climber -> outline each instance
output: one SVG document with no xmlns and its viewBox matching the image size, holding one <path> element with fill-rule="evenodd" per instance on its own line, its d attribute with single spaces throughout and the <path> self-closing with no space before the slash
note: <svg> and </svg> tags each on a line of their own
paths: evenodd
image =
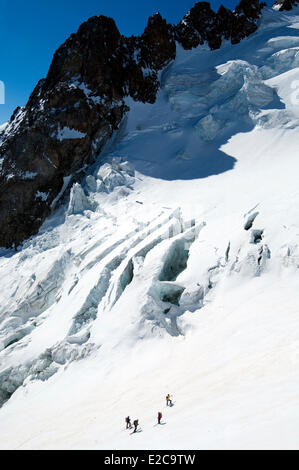
<svg viewBox="0 0 299 470">
<path fill-rule="evenodd" d="M 161 424 L 162 414 L 161 412 L 158 412 L 158 424 Z"/>
<path fill-rule="evenodd" d="M 133 423 L 134 427 L 134 429 L 133 433 L 135 433 L 137 430 L 137 428 L 139 424 L 138 419 L 135 419 Z"/>
<path fill-rule="evenodd" d="M 172 401 L 169 394 L 167 394 L 166 399 L 166 405 L 172 406 Z"/>
<path fill-rule="evenodd" d="M 129 416 L 125 418 L 126 425 L 126 429 L 129 429 L 127 428 L 131 429 L 132 427 L 131 421 Z"/>
</svg>

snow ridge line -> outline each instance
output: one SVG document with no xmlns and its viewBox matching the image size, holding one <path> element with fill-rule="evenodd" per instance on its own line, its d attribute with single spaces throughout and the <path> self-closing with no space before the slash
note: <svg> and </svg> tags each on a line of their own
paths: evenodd
<svg viewBox="0 0 299 470">
<path fill-rule="evenodd" d="M 120 287 L 121 283 L 120 279 L 122 279 L 133 254 L 127 255 L 130 251 L 137 256 L 145 256 L 156 244 L 169 237 L 171 233 L 171 229 L 176 225 L 176 230 L 181 230 L 181 223 L 177 221 L 178 211 L 176 210 L 170 214 L 163 220 L 151 227 L 147 227 L 130 240 L 129 235 L 122 240 L 120 245 L 116 242 L 111 247 L 112 251 L 108 251 L 108 247 L 98 258 L 98 265 L 95 265 L 95 270 L 100 272 L 97 282 L 90 291 L 83 305 L 78 313 L 74 317 L 74 321 L 69 333 L 71 335 L 76 334 L 91 321 L 96 319 L 98 310 L 103 300 L 103 309 L 113 306 L 120 296 L 125 287 L 122 290 Z M 113 274 L 119 267 L 121 274 L 116 273 L 117 281 L 111 281 Z M 110 299 L 116 282 L 117 286 L 114 300 Z M 153 239 L 150 243 L 146 241 L 150 235 L 153 235 Z M 158 230 L 162 230 L 162 234 L 154 235 Z M 106 261 L 107 256 L 112 258 Z M 124 263 L 125 268 L 120 266 Z M 138 247 L 140 244 L 145 246 Z M 80 289 L 78 284 L 76 288 Z M 103 298 L 107 295 L 107 298 Z"/>
</svg>

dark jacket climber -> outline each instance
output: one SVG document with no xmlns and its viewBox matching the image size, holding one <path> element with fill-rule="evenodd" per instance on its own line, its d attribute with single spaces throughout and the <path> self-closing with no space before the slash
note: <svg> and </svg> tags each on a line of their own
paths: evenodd
<svg viewBox="0 0 299 470">
<path fill-rule="evenodd" d="M 125 418 L 126 425 L 126 429 L 130 428 L 132 427 L 129 415 L 128 417 Z"/>
<path fill-rule="evenodd" d="M 139 423 L 137 418 L 136 421 L 135 419 L 133 423 L 134 427 L 134 431 L 132 432 L 136 432 L 137 430 L 137 429 Z"/>
<path fill-rule="evenodd" d="M 162 418 L 162 413 L 160 412 L 158 412 L 158 424 L 162 424 L 160 423 Z"/>
</svg>

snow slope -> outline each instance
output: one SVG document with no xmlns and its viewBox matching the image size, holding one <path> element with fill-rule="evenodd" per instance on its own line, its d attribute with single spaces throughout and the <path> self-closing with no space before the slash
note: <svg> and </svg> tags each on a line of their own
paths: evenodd
<svg viewBox="0 0 299 470">
<path fill-rule="evenodd" d="M 91 167 L 82 185 L 74 184 L 68 203 L 47 220 L 39 234 L 26 242 L 17 252 L 2 249 L 0 261 L 2 283 L 0 309 L 0 444 L 1 449 L 264 449 L 298 449 L 299 401 L 299 310 L 298 283 L 299 251 L 298 185 L 299 9 L 284 14 L 266 8 L 258 32 L 236 45 L 224 44 L 220 50 L 210 51 L 204 46 L 191 51 L 178 50 L 177 59 L 161 75 L 162 88 L 154 105 L 129 102 L 131 110 L 120 131 L 105 150 L 105 162 Z M 139 418 L 142 432 L 131 436 L 125 429 L 124 417 Z M 173 394 L 174 406 L 166 408 L 165 399 L 167 393 Z M 157 411 L 162 411 L 164 425 L 155 427 Z"/>
</svg>

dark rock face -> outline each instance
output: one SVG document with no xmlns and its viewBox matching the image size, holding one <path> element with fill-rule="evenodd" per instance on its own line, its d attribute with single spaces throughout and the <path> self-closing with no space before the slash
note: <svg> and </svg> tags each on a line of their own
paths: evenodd
<svg viewBox="0 0 299 470">
<path fill-rule="evenodd" d="M 299 5 L 299 1 L 297 0 L 279 0 L 274 3 L 275 6 L 279 6 L 279 11 L 291 11 L 294 6 L 298 6 Z"/>
<path fill-rule="evenodd" d="M 236 44 L 246 37 L 254 32 L 257 28 L 256 22 L 260 15 L 262 9 L 265 4 L 260 4 L 258 0 L 242 0 L 233 12 L 227 9 L 221 5 L 217 13 L 211 10 L 209 2 L 198 2 L 174 29 L 174 33 L 177 40 L 182 44 L 185 49 L 190 49 L 206 42 L 212 50 L 220 47 L 223 39 L 231 39 L 232 44 Z"/>
<path fill-rule="evenodd" d="M 65 177 L 80 175 L 80 171 L 90 164 L 119 125 L 128 108 L 125 104 L 125 97 L 130 96 L 137 101 L 154 103 L 159 86 L 158 72 L 176 57 L 176 39 L 186 50 L 207 42 L 211 49 L 219 48 L 223 38 L 235 43 L 256 30 L 256 22 L 262 10 L 258 0 L 242 0 L 233 13 L 221 6 L 215 14 L 207 2 L 198 2 L 177 26 L 170 26 L 158 13 L 149 19 L 143 35 L 126 38 L 121 35 L 112 19 L 103 16 L 93 17 L 81 25 L 77 33 L 71 35 L 55 54 L 47 76 L 38 83 L 24 108 L 17 108 L 0 137 L 0 160 L 2 164 L 0 176 L 0 246 L 10 247 L 19 245 L 23 240 L 36 233 L 55 205 L 70 178 Z"/>
<path fill-rule="evenodd" d="M 257 21 L 261 13 L 262 8 L 267 5 L 264 3 L 260 4 L 258 0 L 251 0 L 253 1 L 245 0 L 241 0 L 235 10 L 235 16 L 232 33 L 231 40 L 232 44 L 236 44 L 249 35 L 256 31 L 257 27 L 256 21 Z"/>
<path fill-rule="evenodd" d="M 211 10 L 209 2 L 198 2 L 185 16 L 178 26 L 174 28 L 176 38 L 182 45 L 186 49 L 190 49 L 204 43 L 206 41 L 208 42 L 210 47 L 214 46 L 213 33 L 214 35 L 216 14 Z M 214 41 L 218 44 L 219 43 L 218 38 Z M 220 40 L 220 46 L 221 44 L 221 38 Z"/>
<path fill-rule="evenodd" d="M 153 103 L 159 86 L 157 72 L 175 57 L 175 43 L 169 32 L 170 29 L 159 14 L 150 19 L 143 35 L 139 38 L 125 38 L 121 36 L 113 20 L 103 16 L 91 18 L 57 50 L 46 78 L 38 83 L 25 108 L 16 110 L 4 132 L 0 149 L 0 157 L 4 157 L 0 179 L 0 245 L 7 247 L 17 245 L 36 232 L 53 207 L 53 202 L 63 187 L 64 177 L 75 173 L 90 163 L 116 129 L 128 108 L 123 99 L 129 94 L 136 100 Z M 142 70 L 150 68 L 150 72 Z"/>
</svg>

